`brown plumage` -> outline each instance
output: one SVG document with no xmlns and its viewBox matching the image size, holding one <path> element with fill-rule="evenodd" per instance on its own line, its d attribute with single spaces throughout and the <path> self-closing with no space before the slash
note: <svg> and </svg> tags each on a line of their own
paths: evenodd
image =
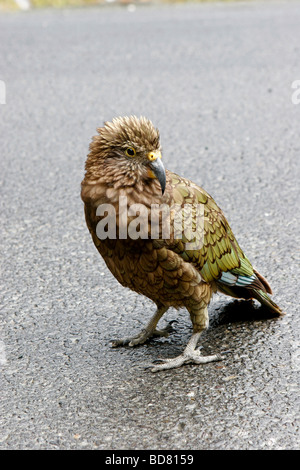
<svg viewBox="0 0 300 470">
<path fill-rule="evenodd" d="M 219 291 L 234 297 L 256 298 L 277 315 L 282 313 L 280 309 L 270 298 L 271 289 L 268 283 L 253 267 L 239 246 L 222 212 L 209 194 L 194 183 L 164 169 L 162 164 L 159 133 L 148 119 L 132 117 L 117 118 L 98 129 L 98 134 L 93 138 L 87 158 L 81 196 L 84 203 L 86 222 L 95 245 L 111 272 L 122 285 L 148 297 L 157 305 L 157 311 L 144 330 L 133 337 L 113 342 L 113 346 L 142 344 L 153 335 L 168 335 L 168 329 L 159 331 L 156 327 L 159 320 L 169 307 L 186 307 L 189 312 L 193 326 L 193 334 L 182 355 L 174 359 L 168 359 L 160 365 L 153 367 L 153 371 L 177 367 L 186 362 L 203 363 L 222 359 L 220 355 L 202 357 L 196 347 L 201 331 L 208 326 L 208 314 L 207 307 L 214 292 Z M 181 237 L 176 230 L 179 211 L 188 227 Z M 202 211 L 202 226 L 196 226 L 197 208 Z M 164 218 L 157 208 L 163 204 L 168 211 L 168 218 Z M 163 230 L 165 220 L 170 220 L 170 232 L 165 236 Z M 151 223 L 155 218 L 156 223 L 154 236 Z M 134 236 L 130 235 L 131 228 L 135 228 Z M 99 237 L 99 224 L 103 231 Z M 192 208 L 190 213 L 185 207 Z"/>
</svg>

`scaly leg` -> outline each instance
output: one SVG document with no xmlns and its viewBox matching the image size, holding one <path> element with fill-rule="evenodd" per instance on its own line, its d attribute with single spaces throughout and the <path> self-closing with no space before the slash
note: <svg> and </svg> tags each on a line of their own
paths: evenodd
<svg viewBox="0 0 300 470">
<path fill-rule="evenodd" d="M 186 363 L 204 364 L 205 363 L 222 360 L 222 356 L 219 354 L 208 356 L 202 356 L 199 349 L 196 348 L 201 332 L 198 332 L 193 334 L 188 343 L 182 354 L 176 357 L 171 359 L 167 359 L 163 360 L 162 364 L 153 367 L 151 370 L 153 372 L 175 368 L 177 368 Z"/>
<path fill-rule="evenodd" d="M 156 329 L 156 325 L 162 316 L 167 310 L 167 307 L 162 306 L 158 306 L 155 314 L 146 326 L 140 333 L 135 336 L 118 340 L 114 340 L 112 343 L 112 347 L 124 346 L 125 345 L 133 346 L 145 343 L 147 339 L 153 336 L 167 336 L 171 330 L 171 325 L 169 324 L 165 329 L 161 330 Z"/>
<path fill-rule="evenodd" d="M 219 354 L 208 356 L 202 356 L 199 349 L 196 349 L 201 333 L 208 325 L 209 321 L 208 316 L 207 304 L 203 300 L 198 306 L 194 304 L 190 306 L 189 310 L 193 326 L 194 332 L 182 354 L 174 358 L 162 360 L 162 364 L 155 366 L 151 369 L 152 372 L 156 372 L 179 367 L 186 363 L 202 364 L 215 361 L 218 361 L 222 359 L 221 355 Z"/>
</svg>

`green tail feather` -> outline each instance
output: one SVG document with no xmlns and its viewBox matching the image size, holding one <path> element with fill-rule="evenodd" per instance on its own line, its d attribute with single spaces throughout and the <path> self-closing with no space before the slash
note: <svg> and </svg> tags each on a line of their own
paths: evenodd
<svg viewBox="0 0 300 470">
<path fill-rule="evenodd" d="M 235 298 L 240 298 L 249 299 L 254 298 L 267 308 L 273 312 L 278 316 L 284 314 L 278 305 L 271 299 L 267 293 L 260 289 L 236 287 L 237 286 L 228 286 L 217 282 L 218 290 L 225 294 Z"/>
<path fill-rule="evenodd" d="M 278 305 L 271 299 L 267 293 L 261 290 L 253 289 L 251 293 L 252 293 L 253 297 L 258 300 L 261 304 L 265 306 L 272 311 L 278 315 L 282 315 L 284 314 Z"/>
</svg>

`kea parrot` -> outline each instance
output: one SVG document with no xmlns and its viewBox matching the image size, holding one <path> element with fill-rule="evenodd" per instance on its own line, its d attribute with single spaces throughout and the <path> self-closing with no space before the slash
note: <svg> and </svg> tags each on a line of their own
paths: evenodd
<svg viewBox="0 0 300 470">
<path fill-rule="evenodd" d="M 201 333 L 209 325 L 208 308 L 213 293 L 220 292 L 236 298 L 256 299 L 276 316 L 284 314 L 270 297 L 272 290 L 266 279 L 256 271 L 238 243 L 222 211 L 211 196 L 195 183 L 164 168 L 159 133 L 150 120 L 144 117 L 126 116 L 116 118 L 97 129 L 98 134 L 92 138 L 85 166 L 85 173 L 81 188 L 81 195 L 84 205 L 86 223 L 96 247 L 111 272 L 121 285 L 147 297 L 156 304 L 156 312 L 142 331 L 132 337 L 113 341 L 112 346 L 116 347 L 125 345 L 134 346 L 145 343 L 152 336 L 168 336 L 170 328 L 158 329 L 157 325 L 162 316 L 170 307 L 187 309 L 191 318 L 193 333 L 182 354 L 177 357 L 165 359 L 151 368 L 152 372 L 179 367 L 186 363 L 200 364 L 221 360 L 221 354 L 203 356 L 197 346 Z"/>
</svg>

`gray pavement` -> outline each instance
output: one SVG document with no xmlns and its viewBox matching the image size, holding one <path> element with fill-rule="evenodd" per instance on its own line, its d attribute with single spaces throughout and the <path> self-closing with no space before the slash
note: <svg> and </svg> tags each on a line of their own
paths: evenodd
<svg viewBox="0 0 300 470">
<path fill-rule="evenodd" d="M 292 103 L 292 82 L 300 78 L 300 4 L 296 2 L 243 3 L 139 6 L 136 10 L 114 7 L 2 14 L 0 18 L 0 79 L 6 84 L 6 104 L 0 104 L 1 175 L 1 332 L 0 351 L 1 380 L 0 445 L 4 449 L 299 449 L 299 214 L 299 137 L 300 105 Z M 187 312 L 170 310 L 165 320 L 178 319 L 173 335 L 136 348 L 111 349 L 109 341 L 138 331 L 154 311 L 150 301 L 118 285 L 93 247 L 84 220 L 79 189 L 89 142 L 96 129 L 105 119 L 132 113 L 149 117 L 161 131 L 165 166 L 205 187 L 222 207 L 240 243 L 255 266 L 266 276 L 274 289 L 274 300 L 288 313 L 280 319 L 267 319 L 260 309 L 217 295 L 210 306 L 211 327 L 203 334 L 202 344 L 205 355 L 231 349 L 221 362 L 152 374 L 143 367 L 158 358 L 179 355 L 192 332 Z"/>
</svg>

